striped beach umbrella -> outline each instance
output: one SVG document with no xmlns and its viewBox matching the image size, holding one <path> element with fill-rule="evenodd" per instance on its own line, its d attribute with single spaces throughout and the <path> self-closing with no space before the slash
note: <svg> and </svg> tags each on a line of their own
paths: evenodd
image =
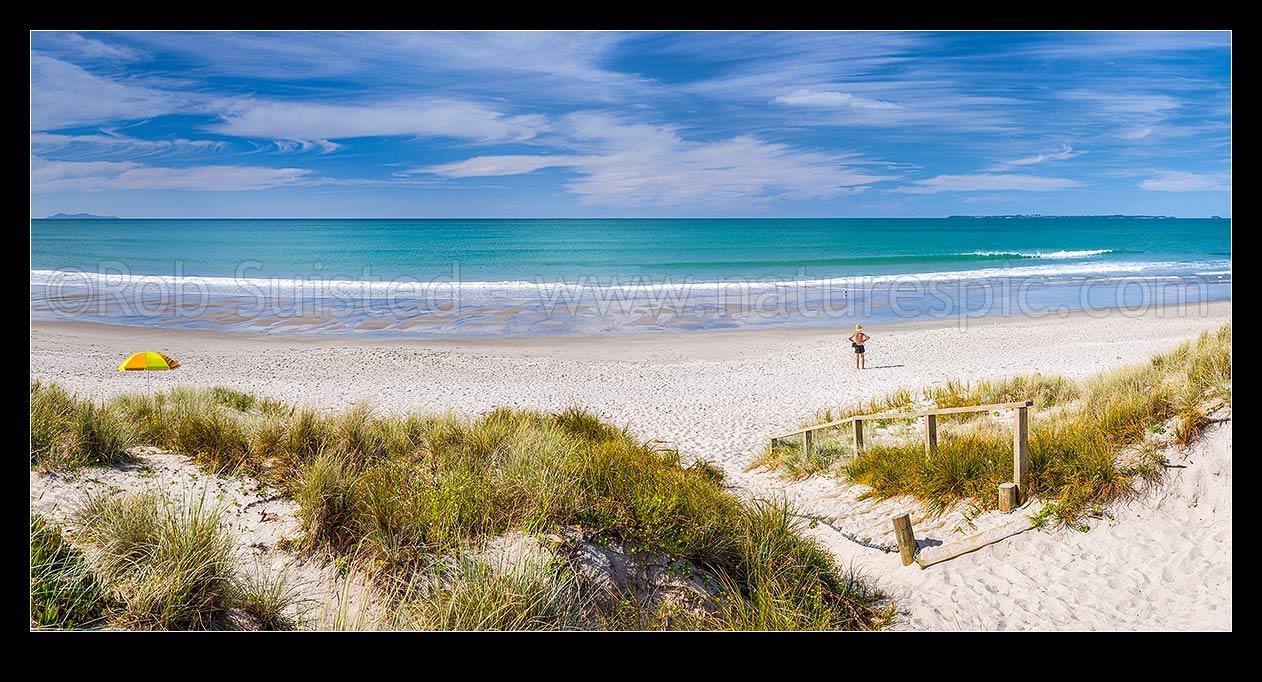
<svg viewBox="0 0 1262 682">
<path fill-rule="evenodd" d="M 173 370 L 181 366 L 178 362 L 163 354 L 155 352 L 139 352 L 130 356 L 118 367 L 118 371 L 156 371 Z M 146 373 L 146 391 L 149 391 L 149 378 Z"/>
</svg>

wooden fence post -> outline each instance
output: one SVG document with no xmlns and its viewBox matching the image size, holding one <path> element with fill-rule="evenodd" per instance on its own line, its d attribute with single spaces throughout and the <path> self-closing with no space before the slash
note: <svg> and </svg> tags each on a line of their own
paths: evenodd
<svg viewBox="0 0 1262 682">
<path fill-rule="evenodd" d="M 910 565 L 914 560 L 916 545 L 913 530 L 908 513 L 892 519 L 893 526 L 899 547 L 901 559 L 904 566 Z"/>
<path fill-rule="evenodd" d="M 862 454 L 864 447 L 864 439 L 862 425 L 862 420 L 856 419 L 852 422 L 853 426 L 856 454 Z"/>
<path fill-rule="evenodd" d="M 803 453 L 804 459 L 809 459 L 812 450 L 813 440 L 813 431 L 805 431 L 803 434 Z"/>
<path fill-rule="evenodd" d="M 1009 482 L 999 484 L 998 488 L 999 498 L 999 510 L 1002 512 L 1008 512 L 1018 506 L 1018 492 L 1016 484 Z"/>
<path fill-rule="evenodd" d="M 1029 493 L 1028 428 L 1028 407 L 1019 407 L 1015 410 L 1014 419 L 1014 450 L 1013 481 L 1017 487 L 1017 504 L 1022 504 L 1027 501 Z"/>
<path fill-rule="evenodd" d="M 936 448 L 937 442 L 937 430 L 936 415 L 931 414 L 925 416 L 925 445 L 927 453 L 932 451 Z"/>
</svg>

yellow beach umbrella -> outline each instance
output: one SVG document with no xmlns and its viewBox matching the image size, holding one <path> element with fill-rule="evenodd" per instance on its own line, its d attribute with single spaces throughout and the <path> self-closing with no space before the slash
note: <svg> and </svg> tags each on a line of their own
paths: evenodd
<svg viewBox="0 0 1262 682">
<path fill-rule="evenodd" d="M 139 352 L 130 356 L 118 367 L 118 371 L 154 371 L 173 370 L 181 366 L 178 362 L 163 354 L 155 352 Z M 149 378 L 146 374 L 146 392 L 149 388 Z"/>
</svg>

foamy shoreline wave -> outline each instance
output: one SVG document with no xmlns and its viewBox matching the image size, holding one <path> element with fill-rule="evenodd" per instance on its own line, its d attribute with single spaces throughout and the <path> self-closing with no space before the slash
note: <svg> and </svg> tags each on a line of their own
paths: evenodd
<svg viewBox="0 0 1262 682">
<path fill-rule="evenodd" d="M 615 278 L 584 277 L 556 280 L 541 278 L 537 281 L 456 281 L 449 277 L 438 277 L 428 281 L 402 278 L 390 281 L 368 281 L 345 278 L 310 279 L 301 277 L 288 279 L 103 274 L 69 270 L 31 270 L 30 286 L 96 289 L 151 289 L 155 293 L 177 287 L 203 290 L 210 295 L 304 295 L 365 296 L 384 295 L 407 296 L 410 291 L 430 295 L 443 289 L 494 298 L 533 295 L 552 290 L 584 290 L 669 291 L 684 288 L 694 292 L 719 291 L 738 286 L 767 291 L 789 288 L 858 289 L 901 283 L 979 282 L 1020 278 L 1070 279 L 1090 277 L 1107 279 L 1157 278 L 1180 278 L 1230 275 L 1230 261 L 1200 261 L 1193 262 L 1111 262 L 1056 264 L 984 268 L 972 270 L 806 279 L 758 277 L 748 278 L 735 277 L 720 281 L 668 278 L 656 281 L 646 277 L 626 281 Z"/>
</svg>

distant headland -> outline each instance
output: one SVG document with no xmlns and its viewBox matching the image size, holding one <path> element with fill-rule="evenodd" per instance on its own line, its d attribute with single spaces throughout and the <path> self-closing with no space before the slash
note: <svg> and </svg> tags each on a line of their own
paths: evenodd
<svg viewBox="0 0 1262 682">
<path fill-rule="evenodd" d="M 68 214 L 60 212 L 49 216 L 45 219 L 56 220 L 105 220 L 120 219 L 116 216 L 109 216 L 84 213 L 80 213 Z"/>
</svg>

